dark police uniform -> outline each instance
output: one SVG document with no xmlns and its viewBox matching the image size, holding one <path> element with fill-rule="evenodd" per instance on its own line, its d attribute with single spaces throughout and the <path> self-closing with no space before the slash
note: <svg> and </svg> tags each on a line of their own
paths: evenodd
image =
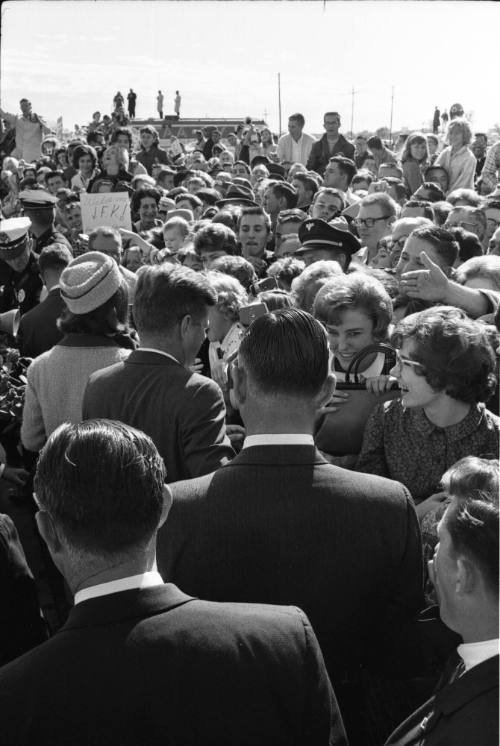
<svg viewBox="0 0 500 746">
<path fill-rule="evenodd" d="M 31 222 L 28 217 L 20 217 L 0 221 L 0 313 L 4 313 L 12 309 L 19 308 L 22 314 L 34 307 L 39 301 L 43 283 L 38 270 L 38 255 L 28 249 L 28 232 Z M 19 258 L 28 252 L 28 259 L 25 267 L 20 272 L 12 268 L 9 263 Z"/>
<path fill-rule="evenodd" d="M 28 262 L 25 268 L 20 272 L 15 271 L 4 261 L 0 259 L 0 314 L 14 308 L 20 308 L 21 315 L 30 310 L 39 303 L 43 283 L 38 270 L 38 255 L 30 251 Z"/>
</svg>

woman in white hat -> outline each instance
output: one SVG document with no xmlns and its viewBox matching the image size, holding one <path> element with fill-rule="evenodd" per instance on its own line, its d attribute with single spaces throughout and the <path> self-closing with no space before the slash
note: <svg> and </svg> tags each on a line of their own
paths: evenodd
<svg viewBox="0 0 500 746">
<path fill-rule="evenodd" d="M 62 272 L 59 283 L 62 297 L 67 307 L 57 324 L 65 336 L 58 344 L 35 359 L 28 370 L 26 393 L 21 432 L 21 441 L 27 450 L 37 452 L 44 445 L 49 435 L 63 422 L 77 422 L 81 420 L 81 405 L 86 384 L 91 373 L 125 359 L 136 345 L 128 326 L 128 294 L 126 284 L 116 262 L 111 257 L 99 252 L 88 252 L 72 261 Z"/>
</svg>

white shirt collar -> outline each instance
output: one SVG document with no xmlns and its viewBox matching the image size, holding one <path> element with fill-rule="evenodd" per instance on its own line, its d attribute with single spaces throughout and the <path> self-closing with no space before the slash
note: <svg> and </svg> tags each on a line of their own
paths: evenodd
<svg viewBox="0 0 500 746">
<path fill-rule="evenodd" d="M 179 364 L 182 365 L 178 359 L 177 359 L 172 355 L 163 351 L 153 348 L 139 347 L 138 350 L 141 351 L 149 352 L 153 352 L 157 354 L 162 355 L 173 360 L 174 361 Z"/>
<path fill-rule="evenodd" d="M 473 643 L 465 643 L 458 646 L 457 651 L 464 662 L 466 672 L 467 671 L 485 661 L 486 660 L 499 654 L 499 638 Z"/>
<path fill-rule="evenodd" d="M 264 434 L 251 435 L 246 437 L 243 444 L 243 448 L 267 445 L 301 445 L 314 446 L 314 440 L 312 435 L 300 433 L 272 434 Z"/>
<path fill-rule="evenodd" d="M 165 584 L 161 576 L 156 570 L 151 570 L 140 574 L 119 579 L 99 584 L 85 588 L 75 594 L 74 603 L 75 605 L 89 599 L 111 594 L 136 588 L 141 589 Z"/>
</svg>

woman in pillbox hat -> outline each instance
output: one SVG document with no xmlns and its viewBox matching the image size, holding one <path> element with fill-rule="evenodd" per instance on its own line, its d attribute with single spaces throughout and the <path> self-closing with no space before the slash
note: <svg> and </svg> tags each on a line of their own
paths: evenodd
<svg viewBox="0 0 500 746">
<path fill-rule="evenodd" d="M 36 452 L 44 445 L 49 435 L 63 422 L 77 422 L 81 420 L 83 395 L 89 376 L 95 371 L 125 359 L 136 345 L 128 326 L 128 296 L 127 285 L 114 259 L 100 252 L 89 252 L 74 259 L 62 272 L 59 283 L 61 295 L 67 307 L 58 321 L 58 325 L 64 336 L 58 344 L 35 359 L 28 370 L 28 379 L 21 431 L 21 440 L 26 449 Z"/>
<path fill-rule="evenodd" d="M 86 314 L 102 305 L 113 296 L 121 285 L 121 274 L 115 260 L 111 257 L 100 252 L 94 251 L 83 254 L 75 259 L 63 270 L 60 279 L 61 294 L 70 312 L 77 315 Z"/>
</svg>

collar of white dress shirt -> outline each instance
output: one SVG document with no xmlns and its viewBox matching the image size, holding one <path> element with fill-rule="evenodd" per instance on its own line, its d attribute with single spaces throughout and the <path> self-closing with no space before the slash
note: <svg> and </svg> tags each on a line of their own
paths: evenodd
<svg viewBox="0 0 500 746">
<path fill-rule="evenodd" d="M 75 594 L 74 603 L 75 605 L 89 599 L 111 594 L 137 588 L 142 589 L 165 584 L 160 574 L 155 570 L 99 584 L 85 588 Z"/>
<path fill-rule="evenodd" d="M 177 359 L 172 355 L 163 351 L 153 348 L 139 347 L 137 351 L 152 352 L 164 356 L 171 359 L 177 363 L 181 365 L 180 361 Z"/>
<path fill-rule="evenodd" d="M 246 437 L 243 444 L 243 448 L 254 447 L 252 446 L 299 445 L 314 446 L 314 440 L 312 435 L 303 433 L 299 433 L 269 434 L 264 433 L 260 434 L 252 435 Z"/>
<path fill-rule="evenodd" d="M 473 643 L 465 643 L 458 646 L 457 651 L 464 662 L 466 672 L 467 671 L 492 657 L 499 654 L 499 638 Z"/>
</svg>

